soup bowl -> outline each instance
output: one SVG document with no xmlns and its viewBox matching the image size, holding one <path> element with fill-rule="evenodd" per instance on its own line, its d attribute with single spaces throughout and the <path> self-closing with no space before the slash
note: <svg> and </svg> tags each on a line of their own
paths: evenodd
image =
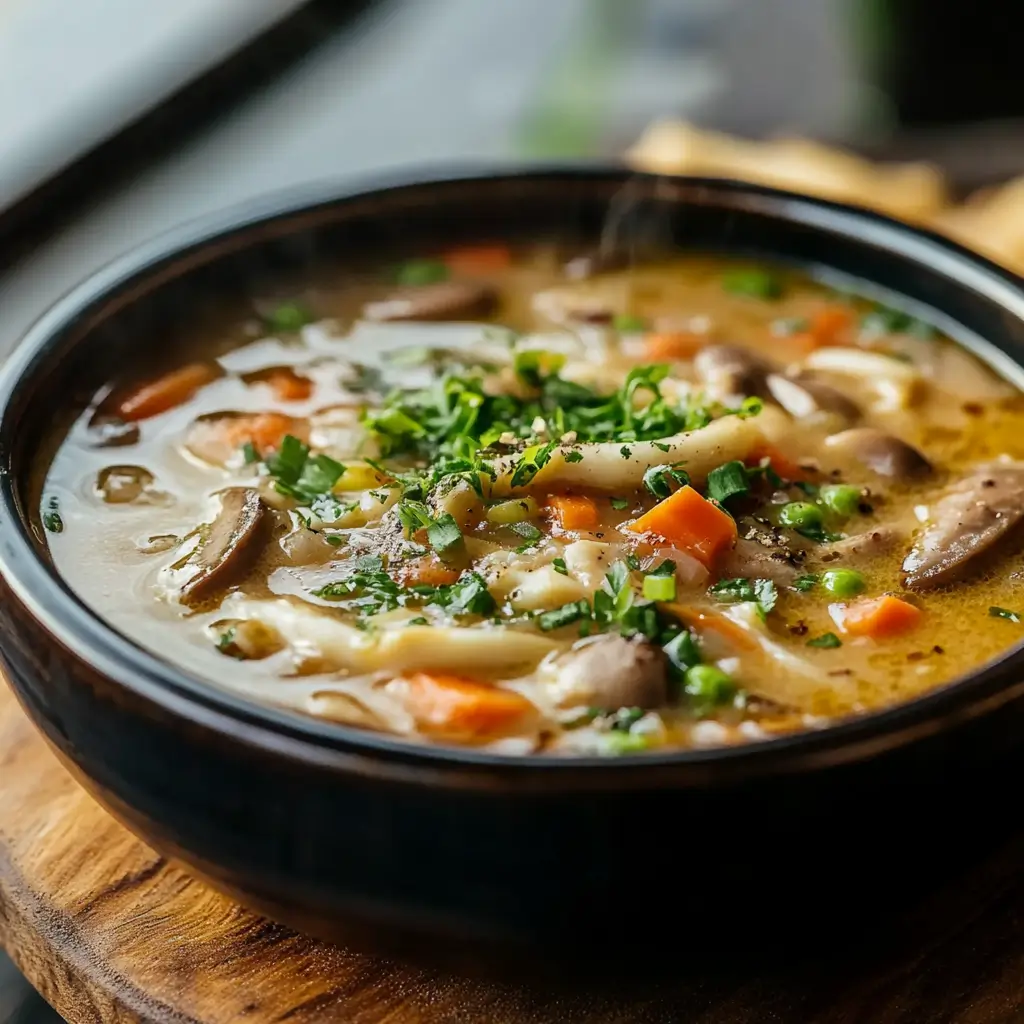
<svg viewBox="0 0 1024 1024">
<path fill-rule="evenodd" d="M 1000 803 L 1024 733 L 1024 653 L 1017 648 L 956 682 L 907 703 L 821 729 L 738 746 L 619 757 L 524 757 L 411 743 L 249 701 L 148 652 L 86 606 L 54 571 L 39 516 L 39 472 L 53 453 L 55 418 L 81 410 L 102 383 L 196 310 L 342 252 L 503 238 L 593 243 L 610 228 L 668 247 L 782 261 L 921 312 L 1015 383 L 1024 377 L 1024 290 L 1017 278 L 946 240 L 865 211 L 732 181 L 638 176 L 622 169 L 589 167 L 449 172 L 364 188 L 312 188 L 250 204 L 175 230 L 102 269 L 64 298 L 33 327 L 0 375 L 0 659 L 19 701 L 68 767 L 100 802 L 150 845 L 253 909 L 321 937 L 382 943 L 403 951 L 500 947 L 558 961 L 647 948 L 719 948 L 803 917 L 815 930 L 905 900 L 1009 821 Z"/>
</svg>

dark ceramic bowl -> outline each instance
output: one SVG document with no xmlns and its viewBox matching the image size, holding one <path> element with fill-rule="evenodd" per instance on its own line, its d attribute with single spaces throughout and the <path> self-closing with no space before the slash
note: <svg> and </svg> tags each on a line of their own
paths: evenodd
<svg viewBox="0 0 1024 1024">
<path fill-rule="evenodd" d="M 905 705 L 832 728 L 741 747 L 607 759 L 526 759 L 403 742 L 251 703 L 196 678 L 129 641 L 74 597 L 50 565 L 29 480 L 46 451 L 55 408 L 80 407 L 113 368 L 139 357 L 140 340 L 187 318 L 198 305 L 339 254 L 506 236 L 594 244 L 604 224 L 659 244 L 771 258 L 864 282 L 863 289 L 900 295 L 1013 377 L 1024 363 L 1024 293 L 1018 279 L 949 242 L 866 212 L 743 184 L 639 176 L 616 169 L 534 169 L 513 173 L 471 173 L 361 190 L 314 189 L 246 206 L 164 236 L 101 271 L 64 299 L 33 328 L 0 377 L 0 658 L 24 707 L 79 779 L 124 823 L 151 844 L 246 903 L 284 922 L 326 937 L 431 938 L 418 948 L 506 946 L 557 960 L 646 945 L 716 948 L 802 918 L 814 930 L 916 892 L 929 873 L 974 850 L 966 840 L 1011 816 L 992 813 L 1024 732 L 1024 654 L 1016 650 L 967 678 Z"/>
</svg>

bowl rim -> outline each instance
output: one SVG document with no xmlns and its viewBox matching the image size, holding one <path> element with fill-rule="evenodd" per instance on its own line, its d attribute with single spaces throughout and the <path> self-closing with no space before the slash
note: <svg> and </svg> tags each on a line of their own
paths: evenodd
<svg viewBox="0 0 1024 1024">
<path fill-rule="evenodd" d="M 615 756 L 587 755 L 540 757 L 413 741 L 327 721 L 246 698 L 149 652 L 92 609 L 35 551 L 27 511 L 19 500 L 11 451 L 4 447 L 0 456 L 0 577 L 49 637 L 117 685 L 161 710 L 270 753 L 308 763 L 421 784 L 492 785 L 496 775 L 508 775 L 519 786 L 549 786 L 556 772 L 560 783 L 583 786 L 704 786 L 707 782 L 828 767 L 864 760 L 936 734 L 956 724 L 995 710 L 1024 692 L 1024 643 L 1017 645 L 976 670 L 909 701 L 815 729 L 734 745 Z M 1024 281 L 999 265 L 936 233 L 860 207 L 731 179 L 640 173 L 620 163 L 557 163 L 460 165 L 408 169 L 370 177 L 312 182 L 264 194 L 189 220 L 135 246 L 95 270 L 56 301 L 28 328 L 0 370 L 0 433 L 6 436 L 17 392 L 83 314 L 191 252 L 210 251 L 209 262 L 217 259 L 217 244 L 274 221 L 285 222 L 359 200 L 382 199 L 407 191 L 462 183 L 480 185 L 547 180 L 553 183 L 665 183 L 679 190 L 678 202 L 719 203 L 776 216 L 811 230 L 852 237 L 949 276 L 1024 323 Z M 1024 369 L 991 339 L 985 339 L 1020 371 Z"/>
</svg>

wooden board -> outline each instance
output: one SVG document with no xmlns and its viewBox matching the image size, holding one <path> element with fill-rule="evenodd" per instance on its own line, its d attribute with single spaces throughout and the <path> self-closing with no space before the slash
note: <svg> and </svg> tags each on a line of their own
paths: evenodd
<svg viewBox="0 0 1024 1024">
<path fill-rule="evenodd" d="M 210 1024 L 343 1022 L 347 1024 L 436 1024 L 465 1021 L 492 1024 L 657 1024 L 680 1021 L 707 1024 L 930 1024 L 992 1024 L 1024 1020 L 1024 835 L 996 851 L 966 877 L 955 879 L 909 919 L 884 923 L 867 943 L 777 966 L 735 962 L 728 949 L 718 950 L 711 967 L 696 968 L 683 959 L 673 977 L 570 986 L 484 982 L 391 963 L 305 938 L 246 911 L 171 866 L 118 825 L 71 779 L 25 717 L 4 684 L 0 686 L 0 942 L 43 995 L 71 1022 L 171 1021 Z M 609 928 L 629 926 L 622 902 L 609 913 Z M 900 870 L 899 851 L 880 851 Z"/>
</svg>

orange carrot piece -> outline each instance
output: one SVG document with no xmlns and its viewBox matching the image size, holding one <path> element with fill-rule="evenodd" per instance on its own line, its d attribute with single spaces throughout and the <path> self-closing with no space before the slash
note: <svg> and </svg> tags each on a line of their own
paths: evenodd
<svg viewBox="0 0 1024 1024">
<path fill-rule="evenodd" d="M 308 433 L 308 427 L 304 420 L 298 420 L 284 414 L 271 412 L 230 417 L 226 417 L 218 423 L 219 429 L 223 430 L 225 443 L 232 448 L 240 448 L 249 442 L 261 454 L 279 447 L 285 435 L 290 434 L 304 441 Z"/>
<path fill-rule="evenodd" d="M 453 272 L 471 273 L 501 270 L 509 266 L 511 259 L 511 253 L 508 247 L 498 244 L 491 245 L 476 245 L 459 247 L 449 251 L 442 256 L 442 261 Z"/>
<path fill-rule="evenodd" d="M 854 319 L 853 313 L 849 308 L 842 306 L 828 306 L 821 309 L 810 318 L 809 334 L 813 337 L 819 346 L 833 345 L 843 340 L 841 336 L 853 325 Z"/>
<path fill-rule="evenodd" d="M 757 448 L 747 459 L 746 463 L 749 468 L 759 465 L 763 459 L 768 458 L 771 466 L 779 476 L 786 480 L 795 481 L 807 481 L 812 474 L 773 446 L 769 445 L 764 445 Z"/>
<path fill-rule="evenodd" d="M 456 582 L 460 575 L 460 571 L 446 566 L 434 555 L 423 557 L 404 563 L 398 573 L 400 583 L 404 586 L 441 586 L 450 585 Z"/>
<path fill-rule="evenodd" d="M 478 736 L 492 734 L 509 729 L 534 711 L 533 705 L 518 693 L 483 683 L 447 674 L 419 672 L 406 677 L 407 690 L 405 698 L 405 706 L 423 730 L 433 732 Z"/>
<path fill-rule="evenodd" d="M 879 639 L 891 637 L 910 631 L 920 623 L 923 614 L 919 608 L 893 595 L 884 595 L 874 598 L 868 598 L 846 604 L 832 604 L 828 610 L 842 632 L 855 636 L 865 636 Z"/>
<path fill-rule="evenodd" d="M 707 335 L 682 331 L 673 332 L 657 332 L 646 334 L 644 341 L 644 357 L 652 363 L 690 360 L 711 340 Z"/>
<path fill-rule="evenodd" d="M 133 422 L 145 419 L 167 411 L 186 402 L 201 388 L 221 375 L 220 367 L 214 363 L 194 363 L 186 365 L 141 385 L 132 392 L 119 399 L 116 408 L 117 416 L 125 422 Z"/>
<path fill-rule="evenodd" d="M 729 514 L 703 497 L 690 486 L 684 486 L 626 527 L 636 533 L 657 535 L 676 547 L 689 553 L 710 570 L 718 555 L 734 545 L 737 538 L 737 525 Z"/>
<path fill-rule="evenodd" d="M 591 530 L 599 524 L 599 515 L 596 502 L 589 497 L 573 495 L 557 495 L 549 498 L 547 504 L 558 524 L 563 530 L 572 531 L 582 531 Z"/>
<path fill-rule="evenodd" d="M 281 401 L 305 401 L 311 396 L 313 389 L 313 381 L 289 367 L 274 367 L 258 378 L 269 385 Z"/>
</svg>

